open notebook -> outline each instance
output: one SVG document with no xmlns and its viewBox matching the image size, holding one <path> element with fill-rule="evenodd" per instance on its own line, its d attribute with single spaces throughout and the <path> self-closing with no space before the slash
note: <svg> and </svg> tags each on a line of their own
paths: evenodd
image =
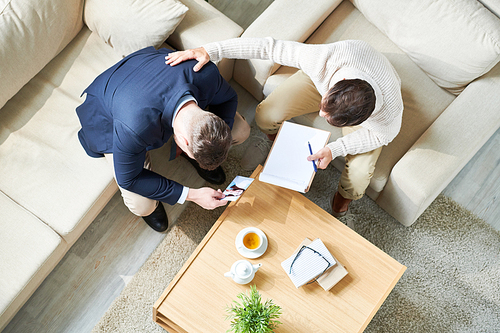
<svg viewBox="0 0 500 333">
<path fill-rule="evenodd" d="M 308 191 L 314 177 L 315 173 L 313 162 L 307 160 L 307 156 L 311 155 L 308 144 L 309 141 L 313 153 L 315 153 L 326 145 L 329 139 L 331 133 L 327 131 L 286 121 L 282 125 L 274 142 L 263 169 L 259 177 L 260 181 L 301 192 L 304 193 Z"/>
</svg>

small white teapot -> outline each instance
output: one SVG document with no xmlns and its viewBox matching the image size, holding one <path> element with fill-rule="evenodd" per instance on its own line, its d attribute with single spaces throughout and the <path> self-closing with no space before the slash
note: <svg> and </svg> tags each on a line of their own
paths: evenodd
<svg viewBox="0 0 500 333">
<path fill-rule="evenodd" d="M 225 277 L 229 277 L 233 279 L 236 283 L 241 284 L 246 284 L 252 281 L 255 275 L 255 272 L 263 265 L 261 264 L 252 265 L 249 261 L 245 260 L 237 260 L 232 266 L 230 271 L 224 274 Z"/>
</svg>

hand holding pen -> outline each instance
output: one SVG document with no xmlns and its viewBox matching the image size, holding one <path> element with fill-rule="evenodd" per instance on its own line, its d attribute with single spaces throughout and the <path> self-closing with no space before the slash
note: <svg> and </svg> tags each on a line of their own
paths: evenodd
<svg viewBox="0 0 500 333">
<path fill-rule="evenodd" d="M 324 147 L 314 154 L 311 155 L 307 157 L 308 162 L 309 161 L 313 161 L 316 167 L 316 162 L 314 161 L 318 160 L 317 165 L 320 169 L 326 169 L 326 168 L 332 160 L 332 154 L 330 148 L 326 147 Z"/>
</svg>

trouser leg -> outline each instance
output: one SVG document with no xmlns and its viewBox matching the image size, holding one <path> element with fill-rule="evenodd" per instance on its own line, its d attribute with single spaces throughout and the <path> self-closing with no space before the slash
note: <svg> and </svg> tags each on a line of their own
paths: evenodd
<svg viewBox="0 0 500 333">
<path fill-rule="evenodd" d="M 345 166 L 341 176 L 338 188 L 338 192 L 346 199 L 357 200 L 363 196 L 369 184 L 374 172 L 376 164 L 382 150 L 382 147 L 365 153 L 354 155 L 347 155 L 345 158 Z M 360 128 L 360 126 L 355 126 L 353 127 L 345 127 L 341 129 L 344 136 Z"/>
<path fill-rule="evenodd" d="M 148 216 L 153 213 L 157 206 L 158 205 L 158 201 L 150 199 L 135 193 L 119 187 L 122 196 L 125 204 L 132 213 L 138 216 Z M 110 165 L 116 182 L 115 170 L 114 172 L 113 154 L 105 154 L 106 159 Z M 151 170 L 151 162 L 150 155 L 149 151 L 146 155 L 146 159 L 144 165 L 145 169 Z"/>
<path fill-rule="evenodd" d="M 266 134 L 273 134 L 277 133 L 283 121 L 290 119 L 297 116 L 319 111 L 319 105 L 322 98 L 310 78 L 306 74 L 299 70 L 281 84 L 264 100 L 257 106 L 255 118 L 258 127 Z"/>
<path fill-rule="evenodd" d="M 248 138 L 250 134 L 250 130 L 251 130 L 249 125 L 243 116 L 236 112 L 236 114 L 234 120 L 233 127 L 231 132 L 232 138 L 232 145 L 238 145 L 242 143 Z"/>
</svg>

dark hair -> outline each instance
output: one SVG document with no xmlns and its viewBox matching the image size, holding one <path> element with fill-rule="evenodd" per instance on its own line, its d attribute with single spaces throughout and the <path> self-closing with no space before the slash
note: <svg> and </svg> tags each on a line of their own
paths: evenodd
<svg viewBox="0 0 500 333">
<path fill-rule="evenodd" d="M 342 80 L 336 83 L 327 93 L 321 102 L 321 110 L 326 113 L 325 118 L 329 124 L 337 127 L 352 126 L 358 125 L 367 120 L 374 110 L 376 98 L 374 90 L 366 81 L 358 79 L 351 79 L 347 80 Z"/>
<path fill-rule="evenodd" d="M 199 164 L 201 168 L 208 170 L 213 170 L 223 163 L 227 157 L 229 148 L 230 148 L 232 139 L 231 130 L 227 124 L 219 117 L 214 114 L 207 112 L 202 117 L 198 118 L 196 122 L 192 124 L 191 150 L 195 159 Z"/>
</svg>

